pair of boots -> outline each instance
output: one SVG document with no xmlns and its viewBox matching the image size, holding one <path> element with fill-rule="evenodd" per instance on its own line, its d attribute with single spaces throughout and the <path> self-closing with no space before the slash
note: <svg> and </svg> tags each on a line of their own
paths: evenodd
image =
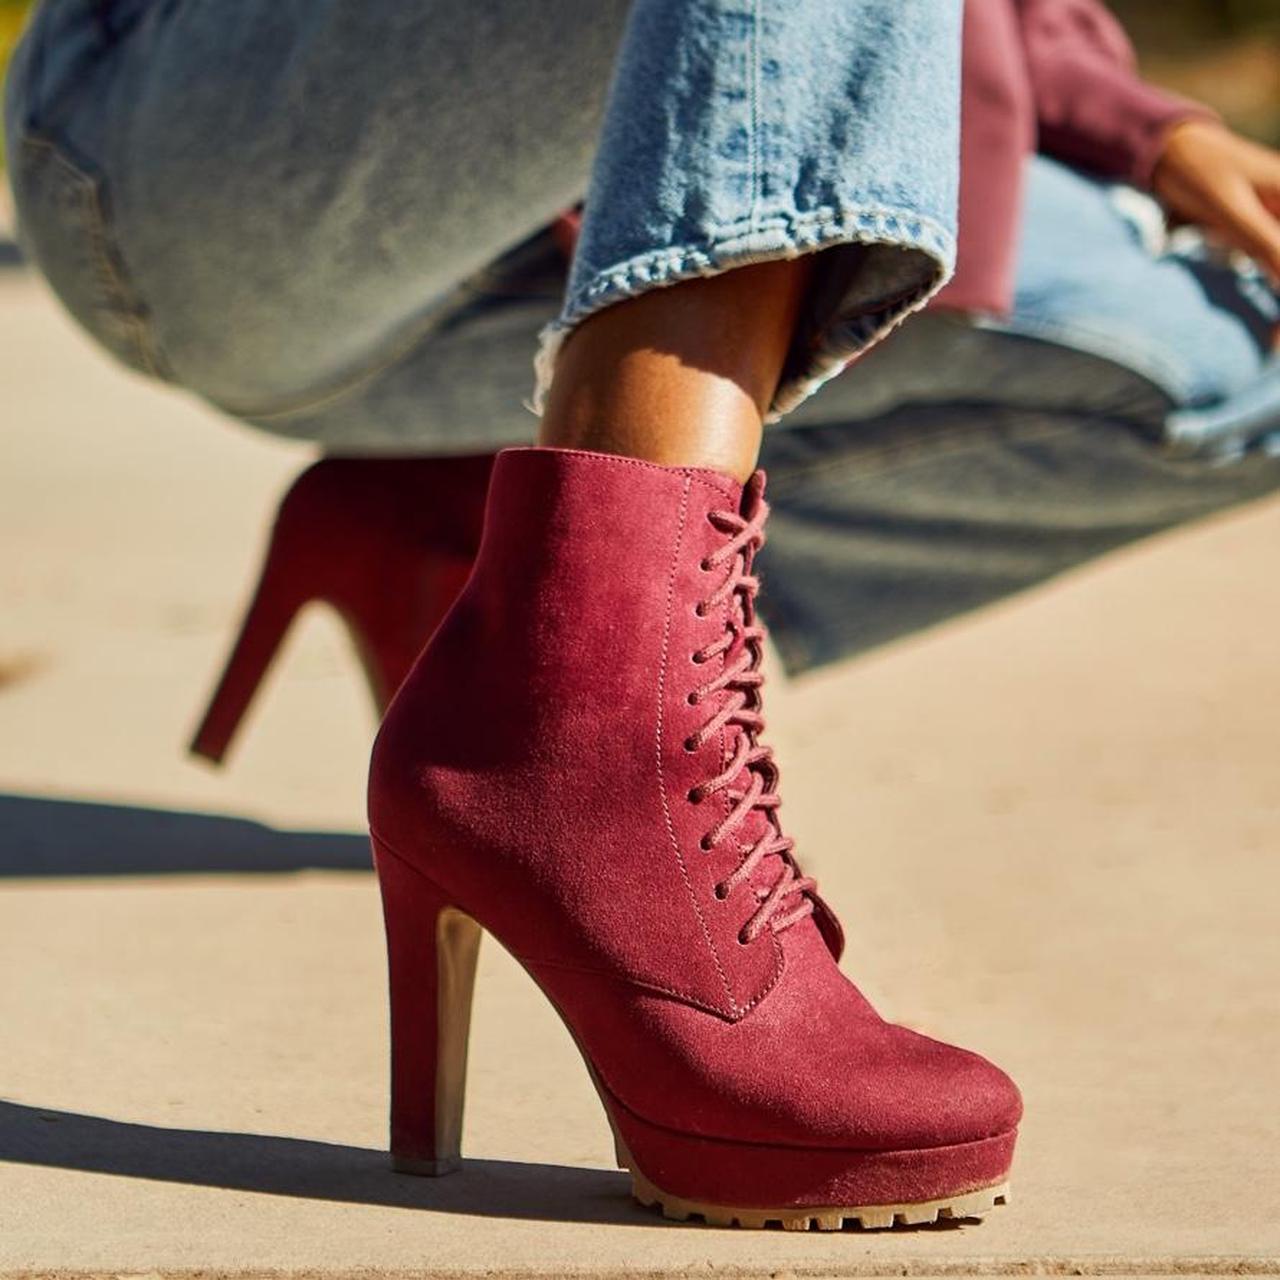
<svg viewBox="0 0 1280 1280">
<path fill-rule="evenodd" d="M 489 930 L 525 967 L 561 1015 L 583 1054 L 639 1199 L 677 1218 L 793 1228 L 890 1225 L 981 1214 L 1005 1196 L 1021 1104 L 1013 1083 L 985 1059 L 884 1022 L 839 968 L 840 924 L 798 866 L 778 820 L 778 769 L 761 739 L 762 629 L 756 617 L 753 563 L 767 517 L 762 473 L 743 486 L 714 472 L 574 451 L 521 448 L 487 461 L 350 464 L 397 469 L 393 492 L 348 475 L 341 499 L 297 498 L 365 522 L 364 543 L 330 518 L 324 538 L 299 536 L 316 588 L 355 622 L 380 699 L 399 681 L 426 629 L 435 633 L 391 702 L 373 752 L 368 810 L 388 936 L 392 1017 L 392 1158 L 398 1170 L 436 1175 L 457 1166 L 472 982 L 480 931 Z M 270 558 L 265 582 L 197 748 L 217 755 L 290 600 L 305 595 L 302 576 L 273 613 Z M 467 568 L 488 482 L 483 536 L 465 587 L 436 628 Z M 323 491 L 325 463 L 294 489 Z M 277 528 L 277 548 L 287 542 L 288 500 Z M 271 622 L 254 641 L 254 613 Z"/>
</svg>

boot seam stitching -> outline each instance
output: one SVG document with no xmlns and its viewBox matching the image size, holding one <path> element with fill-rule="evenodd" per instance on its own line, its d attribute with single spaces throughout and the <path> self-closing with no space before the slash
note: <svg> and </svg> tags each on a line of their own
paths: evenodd
<svg viewBox="0 0 1280 1280">
<path fill-rule="evenodd" d="M 697 900 L 686 861 L 674 828 L 666 786 L 664 763 L 664 728 L 672 612 L 679 557 L 684 541 L 691 485 L 694 477 L 686 474 L 682 483 L 680 511 L 669 571 L 660 663 L 656 729 L 656 754 L 657 778 L 662 815 L 672 850 L 675 854 L 690 901 L 722 984 L 731 1016 L 739 1016 L 739 1010 L 713 938 Z"/>
<path fill-rule="evenodd" d="M 726 501 L 734 502 L 733 480 L 709 468 L 669 466 L 623 455 L 617 455 L 578 449 L 552 449 L 530 446 L 514 446 L 500 451 L 504 454 L 555 452 L 573 463 L 604 463 L 652 471 L 662 474 L 677 475 L 685 482 L 696 481 L 710 488 Z"/>
</svg>

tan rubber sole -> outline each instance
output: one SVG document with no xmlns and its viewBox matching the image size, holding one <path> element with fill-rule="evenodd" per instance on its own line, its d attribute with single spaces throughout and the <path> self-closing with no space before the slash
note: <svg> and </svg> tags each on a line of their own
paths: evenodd
<svg viewBox="0 0 1280 1280">
<path fill-rule="evenodd" d="M 631 1175 L 633 1197 L 644 1207 L 657 1209 L 669 1220 L 685 1222 L 697 1220 L 713 1226 L 759 1229 L 775 1227 L 791 1231 L 837 1231 L 849 1227 L 876 1229 L 934 1224 L 939 1221 L 979 1220 L 997 1206 L 1009 1203 L 1010 1185 L 1007 1181 L 985 1188 L 930 1201 L 862 1206 L 827 1206 L 808 1208 L 739 1208 L 683 1199 L 659 1189 L 638 1169 L 615 1125 L 593 1068 L 590 1073 L 613 1131 L 616 1164 Z"/>
<path fill-rule="evenodd" d="M 979 1219 L 998 1205 L 1008 1203 L 1009 1183 L 933 1201 L 871 1206 L 830 1206 L 801 1209 L 740 1209 L 681 1199 L 661 1191 L 634 1168 L 631 1172 L 634 1197 L 644 1206 L 660 1209 L 665 1218 L 677 1221 L 700 1220 L 710 1225 L 754 1229 L 776 1227 L 790 1231 L 837 1231 L 849 1226 L 873 1229 L 930 1224 L 942 1220 Z"/>
</svg>

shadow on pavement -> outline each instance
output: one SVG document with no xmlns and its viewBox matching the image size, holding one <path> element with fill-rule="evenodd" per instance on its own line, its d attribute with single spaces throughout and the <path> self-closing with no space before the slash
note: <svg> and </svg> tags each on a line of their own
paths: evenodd
<svg viewBox="0 0 1280 1280">
<path fill-rule="evenodd" d="M 366 837 L 336 832 L 284 831 L 242 818 L 34 796 L 0 795 L 0 878 L 225 873 L 276 873 L 309 869 L 370 871 L 372 866 Z"/>
<path fill-rule="evenodd" d="M 287 1197 L 498 1218 L 640 1226 L 662 1222 L 666 1227 L 708 1230 L 701 1222 L 681 1223 L 662 1220 L 656 1210 L 644 1209 L 630 1198 L 630 1178 L 625 1172 L 526 1162 L 466 1159 L 459 1172 L 440 1179 L 392 1174 L 384 1151 L 278 1136 L 164 1128 L 0 1101 L 0 1161 Z M 893 1235 L 964 1230 L 974 1219 L 956 1219 L 893 1229 Z"/>
<path fill-rule="evenodd" d="M 444 1178 L 423 1178 L 392 1174 L 384 1151 L 278 1136 L 162 1128 L 0 1101 L 0 1161 L 296 1198 L 505 1218 L 645 1225 L 655 1218 L 629 1199 L 629 1177 L 616 1171 L 494 1160 L 467 1160 L 459 1172 Z"/>
</svg>

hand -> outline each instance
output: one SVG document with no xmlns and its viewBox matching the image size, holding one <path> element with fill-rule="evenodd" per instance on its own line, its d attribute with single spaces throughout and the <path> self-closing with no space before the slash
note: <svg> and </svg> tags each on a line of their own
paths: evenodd
<svg viewBox="0 0 1280 1280">
<path fill-rule="evenodd" d="M 1184 122 L 1171 129 L 1153 174 L 1152 184 L 1154 192 L 1176 218 L 1198 226 L 1214 237 L 1252 258 L 1280 289 L 1280 152 L 1239 136 L 1217 122 L 1196 119 Z"/>
</svg>

